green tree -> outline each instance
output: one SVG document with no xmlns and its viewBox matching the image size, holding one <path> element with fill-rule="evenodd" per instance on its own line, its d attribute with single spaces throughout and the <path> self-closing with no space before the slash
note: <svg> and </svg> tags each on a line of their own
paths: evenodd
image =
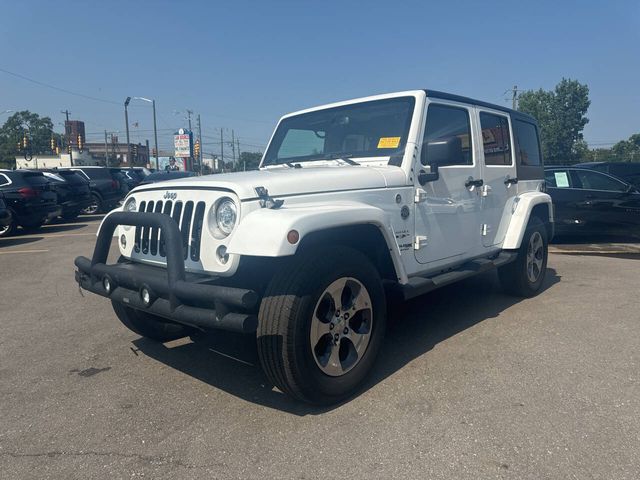
<svg viewBox="0 0 640 480">
<path fill-rule="evenodd" d="M 555 164 L 570 164 L 581 160 L 585 152 L 582 131 L 589 120 L 586 116 L 590 103 L 588 86 L 573 80 L 563 78 L 553 91 L 533 90 L 523 92 L 519 98 L 519 110 L 532 116 L 538 120 L 540 126 L 543 151 L 546 163 Z"/>
<path fill-rule="evenodd" d="M 254 170 L 258 169 L 262 157 L 262 153 L 258 152 L 241 152 L 239 162 L 239 169 L 247 168 L 245 170 Z"/>
<path fill-rule="evenodd" d="M 611 149 L 613 153 L 618 159 L 618 161 L 640 161 L 640 133 L 638 133 L 630 136 L 628 140 L 623 140 L 614 144 Z"/>
<path fill-rule="evenodd" d="M 15 166 L 15 156 L 21 154 L 17 146 L 26 134 L 29 140 L 29 147 L 32 154 L 51 154 L 51 141 L 52 135 L 58 142 L 61 136 L 53 132 L 53 123 L 49 117 L 41 117 L 37 114 L 26 111 L 21 111 L 15 113 L 9 117 L 0 129 L 0 163 L 10 168 Z"/>
</svg>

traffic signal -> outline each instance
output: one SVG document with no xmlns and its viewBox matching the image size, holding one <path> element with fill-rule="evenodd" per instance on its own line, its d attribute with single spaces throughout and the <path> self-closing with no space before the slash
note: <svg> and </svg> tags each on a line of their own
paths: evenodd
<svg viewBox="0 0 640 480">
<path fill-rule="evenodd" d="M 17 144 L 17 149 L 19 152 L 22 148 L 22 142 L 18 141 Z"/>
<path fill-rule="evenodd" d="M 79 152 L 82 152 L 83 148 L 83 140 L 81 135 L 79 134 L 78 133 L 77 140 L 77 145 Z"/>
<path fill-rule="evenodd" d="M 22 140 L 22 146 L 24 150 L 27 150 L 29 146 L 28 139 L 27 135 L 25 133 Z"/>
<path fill-rule="evenodd" d="M 67 153 L 70 154 L 72 153 L 72 146 L 70 142 L 67 146 Z"/>
<path fill-rule="evenodd" d="M 50 144 L 50 149 L 53 151 L 57 150 L 56 149 L 56 141 L 54 137 L 51 137 Z"/>
<path fill-rule="evenodd" d="M 138 160 L 138 145 L 133 144 L 133 158 L 134 160 Z"/>
<path fill-rule="evenodd" d="M 199 158 L 200 150 L 200 142 L 198 139 L 195 143 L 194 148 L 194 154 L 196 158 Z"/>
</svg>

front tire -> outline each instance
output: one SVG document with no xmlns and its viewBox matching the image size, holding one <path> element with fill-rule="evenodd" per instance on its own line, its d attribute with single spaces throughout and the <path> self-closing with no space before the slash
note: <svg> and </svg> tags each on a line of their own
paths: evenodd
<svg viewBox="0 0 640 480">
<path fill-rule="evenodd" d="M 118 318 L 125 326 L 135 333 L 139 335 L 154 341 L 163 343 L 185 337 L 192 333 L 193 329 L 182 325 L 167 321 L 155 315 L 128 307 L 118 302 L 112 301 L 112 307 Z"/>
<path fill-rule="evenodd" d="M 509 294 L 522 297 L 532 297 L 538 294 L 542 288 L 546 272 L 548 253 L 548 235 L 544 224 L 539 217 L 534 216 L 530 219 L 515 261 L 499 268 L 498 272 L 502 287 Z"/>
<path fill-rule="evenodd" d="M 296 255 L 285 267 L 275 274 L 268 287 L 260 307 L 257 337 L 259 359 L 268 379 L 283 392 L 297 399 L 313 404 L 334 404 L 349 396 L 362 384 L 372 367 L 381 345 L 386 325 L 386 310 L 384 289 L 377 270 L 361 252 L 345 247 L 322 247 Z"/>
</svg>

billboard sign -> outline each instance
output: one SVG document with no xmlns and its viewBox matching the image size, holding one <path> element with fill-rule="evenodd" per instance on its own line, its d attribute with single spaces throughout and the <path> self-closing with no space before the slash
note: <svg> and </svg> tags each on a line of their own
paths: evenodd
<svg viewBox="0 0 640 480">
<path fill-rule="evenodd" d="M 180 129 L 177 134 L 174 135 L 174 141 L 175 157 L 187 158 L 192 156 L 192 133 L 184 129 Z"/>
</svg>

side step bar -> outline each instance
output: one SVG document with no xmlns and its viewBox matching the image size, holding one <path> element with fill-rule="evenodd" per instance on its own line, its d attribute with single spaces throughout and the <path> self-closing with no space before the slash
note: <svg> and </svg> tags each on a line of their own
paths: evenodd
<svg viewBox="0 0 640 480">
<path fill-rule="evenodd" d="M 415 276 L 410 278 L 408 283 L 400 286 L 405 300 L 411 299 L 450 284 L 507 264 L 513 261 L 517 258 L 517 251 L 510 252 L 504 251 L 493 259 L 480 258 L 465 263 L 453 270 L 430 277 Z"/>
</svg>

